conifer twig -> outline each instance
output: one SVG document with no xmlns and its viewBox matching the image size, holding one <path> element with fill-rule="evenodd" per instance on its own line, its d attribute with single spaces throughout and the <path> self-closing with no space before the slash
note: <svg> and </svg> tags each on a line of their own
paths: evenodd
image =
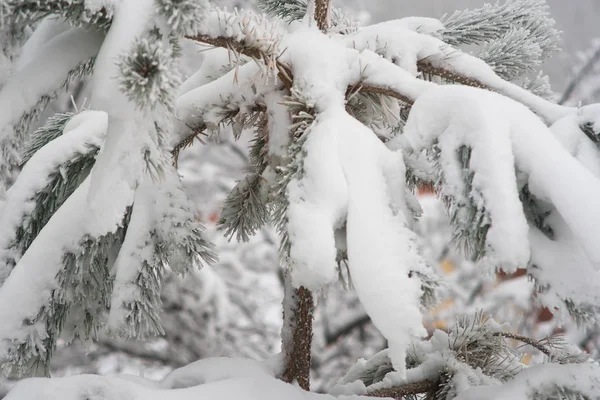
<svg viewBox="0 0 600 400">
<path fill-rule="evenodd" d="M 495 332 L 493 336 L 499 336 L 511 339 L 516 340 L 529 345 L 537 349 L 546 355 L 550 358 L 554 357 L 553 356 L 552 352 L 548 349 L 541 343 L 537 340 L 524 336 L 508 332 Z"/>
<path fill-rule="evenodd" d="M 192 133 L 187 136 L 175 145 L 171 152 L 173 160 L 173 164 L 177 169 L 178 165 L 178 160 L 180 151 L 192 145 L 195 139 L 196 139 L 201 135 L 205 135 L 206 125 L 203 124 L 197 127 L 192 128 Z M 202 139 L 197 139 L 200 140 L 202 143 Z"/>
<path fill-rule="evenodd" d="M 417 62 L 417 67 L 420 72 L 424 74 L 433 75 L 459 83 L 463 85 L 475 87 L 484 89 L 492 91 L 492 89 L 475 79 L 469 78 L 454 71 L 447 70 L 443 68 L 433 66 L 427 59 L 423 59 Z"/>
</svg>

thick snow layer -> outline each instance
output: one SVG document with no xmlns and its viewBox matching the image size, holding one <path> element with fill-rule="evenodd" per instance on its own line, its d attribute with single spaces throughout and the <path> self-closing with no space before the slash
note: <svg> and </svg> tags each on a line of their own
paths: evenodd
<svg viewBox="0 0 600 400">
<path fill-rule="evenodd" d="M 283 32 L 283 28 L 264 15 L 254 13 L 250 11 L 236 11 L 232 13 L 222 10 L 216 9 L 206 15 L 206 20 L 198 34 L 207 36 L 213 38 L 227 38 L 242 44 L 246 47 L 252 48 L 264 54 L 279 54 L 279 41 Z"/>
<path fill-rule="evenodd" d="M 6 179 L 6 175 L 10 173 L 11 167 L 19 163 L 21 145 L 27 136 L 27 132 L 16 132 L 14 128 L 23 116 L 35 107 L 43 96 L 51 96 L 67 79 L 69 72 L 98 53 L 103 37 L 102 33 L 87 31 L 77 28 L 71 28 L 48 41 L 29 63 L 15 73 L 6 83 L 0 92 L 0 178 Z"/>
<path fill-rule="evenodd" d="M 14 257 L 17 262 L 22 254 L 15 254 L 11 248 L 16 237 L 17 229 L 32 211 L 35 206 L 35 196 L 40 191 L 50 182 L 54 174 L 59 173 L 61 166 L 80 154 L 86 154 L 92 151 L 96 151 L 102 144 L 107 126 L 107 114 L 100 111 L 83 111 L 72 118 L 64 129 L 64 134 L 40 149 L 24 167 L 15 183 L 8 191 L 6 202 L 0 214 L 0 286 L 4 281 L 10 272 L 7 268 L 7 257 Z"/>
<path fill-rule="evenodd" d="M 361 61 L 365 67 L 362 72 L 362 82 L 366 85 L 371 85 L 379 88 L 392 90 L 405 96 L 411 101 L 415 101 L 420 95 L 437 86 L 435 83 L 419 79 L 415 79 L 414 75 L 407 71 L 394 65 L 393 63 L 372 51 L 367 49 L 361 52 Z"/>
<path fill-rule="evenodd" d="M 317 291 L 337 278 L 335 237 L 334 230 L 343 224 L 348 204 L 348 187 L 341 164 L 339 152 L 339 138 L 343 128 L 337 119 L 328 114 L 322 114 L 317 117 L 315 124 L 304 134 L 308 136 L 304 145 L 306 155 L 303 161 L 303 171 L 299 180 L 293 179 L 288 186 L 288 198 L 290 203 L 287 211 L 288 223 L 287 229 L 291 244 L 290 255 L 290 271 L 294 287 L 304 286 L 313 291 Z"/>
<path fill-rule="evenodd" d="M 127 233 L 120 249 L 113 268 L 116 272 L 111 300 L 111 305 L 108 320 L 108 326 L 113 332 L 120 333 L 126 330 L 127 317 L 130 312 L 128 306 L 140 300 L 141 294 L 139 285 L 135 282 L 145 262 L 154 266 L 152 260 L 155 256 L 154 251 L 155 243 L 151 236 L 153 231 L 152 222 L 152 209 L 153 191 L 157 188 L 147 179 L 136 190 L 133 206 L 129 223 L 127 227 Z"/>
<path fill-rule="evenodd" d="M 450 196 L 461 202 L 476 201 L 478 209 L 485 208 L 491 219 L 491 225 L 486 238 L 487 245 L 486 258 L 483 263 L 487 265 L 500 266 L 510 272 L 527 265 L 530 255 L 527 238 L 528 226 L 518 194 L 515 170 L 515 163 L 510 135 L 510 121 L 501 117 L 503 110 L 493 106 L 488 102 L 480 101 L 476 95 L 486 93 L 482 90 L 460 87 L 444 87 L 432 91 L 420 97 L 414 104 L 406 124 L 403 137 L 417 153 L 436 144 L 441 151 L 439 163 L 445 177 L 441 195 Z M 465 196 L 464 173 L 457 157 L 460 146 L 467 146 L 472 149 L 470 164 L 470 169 L 474 172 L 473 183 L 473 191 Z M 498 95 L 491 95 L 490 99 L 503 98 Z M 467 103 L 463 101 L 467 96 L 471 100 Z"/>
<path fill-rule="evenodd" d="M 18 382 L 6 396 L 5 400 L 80 400 L 84 398 L 96 400 L 187 400 L 212 399 L 235 400 L 239 399 L 252 400 L 307 400 L 311 399 L 328 400 L 336 399 L 330 395 L 307 392 L 293 385 L 285 383 L 273 377 L 254 375 L 256 376 L 232 378 L 182 389 L 175 389 L 167 390 L 146 385 L 126 379 L 93 375 L 84 375 L 62 378 L 49 379 L 45 378 L 32 378 Z M 348 400 L 357 400 L 365 397 L 354 396 L 342 397 Z"/>
<path fill-rule="evenodd" d="M 483 193 L 496 193 L 500 198 L 484 197 L 489 211 L 502 217 L 491 222 L 505 227 L 496 235 L 488 236 L 499 255 L 506 260 L 525 265 L 528 257 L 527 242 L 527 232 L 522 211 L 518 209 L 514 183 L 509 182 L 513 166 L 508 163 L 512 159 L 519 170 L 526 174 L 531 192 L 539 198 L 550 202 L 554 205 L 585 250 L 591 261 L 600 262 L 600 250 L 595 239 L 599 229 L 600 209 L 594 205 L 600 194 L 600 181 L 568 152 L 541 121 L 523 105 L 505 97 L 485 90 L 460 86 L 441 86 L 420 97 L 413 107 L 406 129 L 407 138 L 415 149 L 422 149 L 438 138 L 443 146 L 444 141 L 458 141 L 469 136 L 474 140 L 469 145 L 488 149 L 484 156 L 472 160 L 471 168 L 486 177 L 477 181 Z M 495 159 L 496 163 L 488 163 L 488 159 Z M 511 149 L 505 148 L 510 143 Z"/>
<path fill-rule="evenodd" d="M 52 93 L 65 81 L 70 71 L 96 54 L 100 47 L 103 37 L 99 32 L 87 31 L 77 28 L 72 28 L 58 35 L 49 41 L 36 53 L 35 57 L 14 75 L 5 85 L 0 93 L 0 106 L 2 110 L 0 114 L 0 127 L 16 123 L 23 113 L 32 108 L 42 96 Z M 4 141 L 4 133 L 0 136 Z"/>
<path fill-rule="evenodd" d="M 175 107 L 179 121 L 175 128 L 175 133 L 172 137 L 171 146 L 175 146 L 178 142 L 191 133 L 191 129 L 203 124 L 212 129 L 216 129 L 227 113 L 239 109 L 241 114 L 248 113 L 261 98 L 262 94 L 272 91 L 274 87 L 273 80 L 264 75 L 257 63 L 250 62 L 232 70 L 226 74 L 214 80 L 197 87 L 192 88 L 197 83 L 202 83 L 201 75 L 190 78 L 194 83 L 186 87 L 186 91 L 177 98 Z"/>
<path fill-rule="evenodd" d="M 36 333 L 42 339 L 45 335 L 45 327 L 43 321 L 23 328 L 23 320 L 27 318 L 34 319 L 43 305 L 47 304 L 51 296 L 51 291 L 57 287 L 56 276 L 63 266 L 62 262 L 65 251 L 74 251 L 83 233 L 83 222 L 86 212 L 85 203 L 90 181 L 89 176 L 55 214 L 34 241 L 15 267 L 3 286 L 0 287 L 0 315 L 3 322 L 0 326 L 0 354 L 3 355 L 10 341 L 21 342 L 30 334 Z M 19 181 L 31 174 L 32 181 L 16 185 L 14 191 L 15 199 L 21 195 L 26 207 L 31 207 L 28 197 L 32 194 L 28 185 L 43 185 L 48 173 L 48 167 L 56 156 L 62 156 L 74 151 L 86 151 L 86 147 L 79 139 L 99 140 L 103 135 L 106 124 L 106 114 L 101 112 L 88 112 L 79 116 L 73 123 L 77 126 L 69 131 L 61 138 L 55 140 L 38 152 L 25 167 Z M 10 218 L 8 214 L 3 212 L 3 218 Z M 44 162 L 36 162 L 39 156 Z M 24 292 L 31 294 L 23 297 Z M 14 223 L 7 219 L 6 223 Z M 22 299 L 15 304 L 17 298 Z M 91 117 L 84 120 L 84 116 Z"/>
<path fill-rule="evenodd" d="M 318 112 L 323 111 L 333 104 L 344 104 L 346 89 L 350 84 L 358 81 L 360 68 L 358 52 L 348 50 L 339 39 L 330 38 L 315 28 L 299 28 L 293 33 L 287 36 L 283 44 L 289 49 L 281 55 L 281 61 L 291 66 L 293 75 L 300 78 L 293 82 L 306 98 L 307 103 L 315 107 Z"/>
<path fill-rule="evenodd" d="M 275 357 L 271 360 L 265 361 L 257 361 L 248 359 L 234 358 L 213 358 L 200 360 L 183 367 L 174 370 L 160 382 L 160 387 L 167 389 L 172 389 L 185 388 L 224 380 L 234 378 L 252 378 L 257 379 L 273 377 L 279 372 L 279 357 Z"/>
<path fill-rule="evenodd" d="M 550 128 L 552 132 L 572 155 L 576 158 L 592 172 L 596 177 L 600 178 L 600 149 L 582 130 L 582 126 L 587 126 L 590 131 L 596 133 L 596 136 L 600 135 L 600 105 L 596 104 L 583 106 L 574 113 L 568 115 L 554 123 Z"/>
<path fill-rule="evenodd" d="M 529 239 L 532 251 L 532 263 L 537 268 L 530 268 L 529 272 L 545 290 L 537 294 L 537 298 L 547 307 L 562 321 L 569 321 L 571 317 L 564 306 L 564 301 L 568 300 L 577 309 L 585 312 L 589 310 L 591 318 L 595 313 L 595 309 L 600 306 L 600 294 L 598 290 L 600 283 L 599 263 L 594 263 L 590 261 L 578 240 L 567 226 L 560 216 L 555 213 L 548 217 L 547 221 L 552 227 L 555 233 L 553 240 L 548 239 L 543 233 L 533 227 L 530 231 Z"/>
<path fill-rule="evenodd" d="M 436 38 L 427 34 L 442 28 L 441 24 L 434 20 L 410 19 L 403 19 L 376 24 L 365 27 L 350 35 L 344 36 L 347 46 L 362 51 L 367 49 L 378 53 L 410 73 L 414 76 L 418 75 L 417 62 L 425 60 L 435 68 L 439 68 L 476 81 L 524 104 L 546 121 L 552 123 L 566 115 L 575 112 L 574 108 L 561 106 L 545 100 L 518 86 L 502 79 L 495 74 L 491 67 L 481 60 L 448 45 Z"/>
<path fill-rule="evenodd" d="M 527 400 L 533 397 L 546 398 L 551 398 L 558 395 L 557 388 L 561 388 L 567 393 L 571 392 L 579 393 L 586 398 L 595 399 L 600 391 L 600 367 L 595 364 L 568 364 L 564 365 L 554 364 L 533 366 L 518 374 L 513 380 L 501 385 L 474 387 L 465 391 L 454 399 L 459 400 L 503 400 L 507 399 L 516 400 Z"/>
<path fill-rule="evenodd" d="M 21 53 L 16 65 L 16 70 L 21 70 L 37 57 L 38 51 L 49 41 L 70 28 L 69 24 L 59 19 L 52 17 L 47 17 L 39 24 L 22 48 Z"/>
<path fill-rule="evenodd" d="M 264 101 L 267 106 L 268 124 L 268 152 L 271 159 L 271 165 L 279 165 L 284 157 L 286 157 L 288 147 L 291 141 L 290 134 L 290 128 L 292 121 L 288 107 L 284 105 L 285 99 L 284 92 L 280 91 L 274 91 L 264 96 Z"/>
<path fill-rule="evenodd" d="M 209 49 L 202 49 L 204 57 L 202 59 L 200 67 L 189 77 L 182 84 L 179 89 L 179 96 L 183 95 L 190 91 L 208 83 L 220 77 L 230 70 L 229 66 L 233 67 L 236 59 L 228 49 L 220 48 L 211 48 Z M 196 42 L 191 42 L 195 46 L 194 51 L 196 51 L 197 46 Z M 184 45 L 189 45 L 190 41 L 186 41 Z"/>
<path fill-rule="evenodd" d="M 53 291 L 57 286 L 56 276 L 63 266 L 63 257 L 66 251 L 75 251 L 84 232 L 84 219 L 88 212 L 85 206 L 86 202 L 86 196 L 90 186 L 89 176 L 75 191 L 55 213 L 33 242 L 15 267 L 5 283 L 0 289 L 0 317 L 3 321 L 0 325 L 0 358 L 4 358 L 8 346 L 13 346 L 24 342 L 30 335 L 42 339 L 46 337 L 45 324 L 43 320 L 31 325 L 22 326 L 24 319 L 34 320 L 41 308 L 49 302 Z M 29 292 L 28 296 L 22 295 Z M 14 299 L 20 299 L 17 303 Z"/>
<path fill-rule="evenodd" d="M 332 107 L 319 115 L 314 126 L 305 133 L 309 135 L 304 148 L 306 153 L 302 178 L 298 181 L 293 181 L 289 188 L 288 231 L 291 243 L 292 275 L 294 286 L 303 285 L 314 290 L 336 277 L 335 262 L 335 238 L 334 229 L 340 227 L 346 212 L 346 230 L 350 276 L 360 300 L 376 326 L 388 340 L 394 367 L 403 374 L 406 348 L 411 340 L 425 334 L 419 309 L 421 291 L 419 278 L 411 277 L 410 272 L 426 268 L 425 263 L 417 252 L 414 233 L 410 230 L 404 188 L 404 167 L 401 154 L 389 151 L 372 132 L 347 114 L 342 107 Z"/>
<path fill-rule="evenodd" d="M 89 209 L 89 233 L 96 237 L 115 230 L 122 222 L 126 207 L 132 203 L 135 189 L 141 182 L 145 164 L 144 158 L 149 157 L 159 162 L 156 152 L 156 137 L 154 121 L 161 115 L 151 115 L 148 110 L 137 110 L 134 105 L 120 89 L 116 77 L 119 73 L 115 60 L 125 52 L 130 50 L 135 40 L 144 33 L 154 15 L 154 2 L 150 0 L 131 0 L 123 3 L 117 8 L 109 31 L 97 57 L 92 83 L 93 89 L 91 103 L 96 109 L 100 109 L 110 114 L 105 144 L 101 150 L 91 173 L 92 181 L 88 197 Z M 161 114 L 156 109 L 154 114 Z"/>
</svg>

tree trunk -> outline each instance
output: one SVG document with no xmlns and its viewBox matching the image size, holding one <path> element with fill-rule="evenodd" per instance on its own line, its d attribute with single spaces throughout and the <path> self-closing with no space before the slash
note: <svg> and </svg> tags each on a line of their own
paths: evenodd
<svg viewBox="0 0 600 400">
<path fill-rule="evenodd" d="M 321 31 L 325 32 L 329 29 L 330 0 L 315 0 L 315 19 L 318 27 Z"/>
<path fill-rule="evenodd" d="M 310 386 L 311 352 L 312 334 L 312 325 L 314 302 L 311 292 L 307 289 L 303 287 L 296 289 L 291 285 L 291 278 L 287 272 L 284 276 L 283 322 L 282 335 L 282 350 L 284 358 L 284 371 L 281 377 L 282 380 L 289 383 L 296 381 L 300 387 L 308 391 Z"/>
</svg>

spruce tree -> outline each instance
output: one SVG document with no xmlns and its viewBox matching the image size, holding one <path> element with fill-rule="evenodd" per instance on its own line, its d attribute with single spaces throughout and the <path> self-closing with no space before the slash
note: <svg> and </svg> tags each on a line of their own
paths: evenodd
<svg viewBox="0 0 600 400">
<path fill-rule="evenodd" d="M 600 368 L 579 351 L 554 338 L 542 341 L 515 334 L 480 313 L 460 318 L 449 332 L 436 331 L 427 341 L 421 313 L 433 304 L 441 281 L 420 249 L 416 223 L 422 211 L 413 191 L 422 184 L 432 185 L 448 210 L 453 242 L 485 274 L 523 270 L 536 282 L 537 299 L 559 319 L 593 327 L 599 323 L 600 305 L 596 289 L 600 257 L 596 241 L 600 219 L 596 203 L 600 196 L 600 108 L 596 105 L 571 108 L 550 101 L 548 81 L 538 68 L 558 47 L 558 35 L 544 0 L 516 0 L 455 13 L 440 20 L 410 17 L 360 28 L 327 0 L 260 0 L 258 6 L 267 14 L 222 10 L 198 0 L 1 1 L 4 35 L 19 42 L 34 28 L 17 66 L 0 91 L 0 179 L 8 189 L 0 209 L 0 360 L 6 375 L 46 374 L 58 338 L 95 339 L 99 332 L 136 339 L 160 333 L 161 284 L 167 270 L 181 275 L 216 260 L 176 169 L 179 153 L 199 136 L 231 125 L 237 135 L 254 134 L 250 152 L 251 168 L 226 199 L 220 222 L 224 235 L 245 242 L 268 222 L 277 227 L 284 284 L 282 363 L 273 373 L 280 379 L 310 390 L 312 322 L 316 294 L 346 276 L 372 321 L 388 342 L 388 349 L 350 369 L 332 393 L 401 398 L 424 395 L 432 399 L 492 397 L 513 390 L 528 398 L 591 398 L 597 393 Z M 180 67 L 183 40 L 226 49 L 237 65 L 222 75 L 210 76 L 201 68 L 184 82 Z M 46 107 L 75 80 L 90 89 L 90 109 L 54 115 L 32 129 Z M 545 354 L 545 364 L 526 369 L 509 341 L 519 341 Z M 204 382 L 200 377 L 181 383 L 177 371 L 163 382 L 167 389 Z M 579 384 L 558 376 L 581 375 Z"/>
</svg>

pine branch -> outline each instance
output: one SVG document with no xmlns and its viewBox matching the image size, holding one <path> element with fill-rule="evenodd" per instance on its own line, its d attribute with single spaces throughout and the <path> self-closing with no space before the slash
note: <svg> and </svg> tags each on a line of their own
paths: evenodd
<svg viewBox="0 0 600 400">
<path fill-rule="evenodd" d="M 493 336 L 500 336 L 511 339 L 519 341 L 529 345 L 537 349 L 546 355 L 550 358 L 554 357 L 553 356 L 552 352 L 544 346 L 543 347 L 542 343 L 534 339 L 524 336 L 508 332 L 495 332 Z"/>
<path fill-rule="evenodd" d="M 174 146 L 171 153 L 173 160 L 173 164 L 177 169 L 180 151 L 193 145 L 195 139 L 199 140 L 201 143 L 205 143 L 198 137 L 202 135 L 206 136 L 206 124 L 202 124 L 196 127 L 191 127 L 192 133 L 187 136 Z"/>
<path fill-rule="evenodd" d="M 449 70 L 442 68 L 433 66 L 427 59 L 423 59 L 418 61 L 417 66 L 418 70 L 426 76 L 437 76 L 443 79 L 461 84 L 463 85 L 475 87 L 493 91 L 493 90 L 484 84 L 477 80 L 469 78 L 454 71 Z"/>
<path fill-rule="evenodd" d="M 97 10 L 93 10 L 86 7 L 85 0 L 7 0 L 3 5 L 4 20 L 11 20 L 23 26 L 35 23 L 50 15 L 57 15 L 63 18 L 75 26 L 87 26 L 92 25 L 100 27 L 102 29 L 107 30 L 112 22 L 112 16 L 113 10 L 102 7 Z"/>
<path fill-rule="evenodd" d="M 289 21 L 301 20 L 306 14 L 307 4 L 307 0 L 258 0 L 258 7 L 262 12 Z"/>
</svg>

